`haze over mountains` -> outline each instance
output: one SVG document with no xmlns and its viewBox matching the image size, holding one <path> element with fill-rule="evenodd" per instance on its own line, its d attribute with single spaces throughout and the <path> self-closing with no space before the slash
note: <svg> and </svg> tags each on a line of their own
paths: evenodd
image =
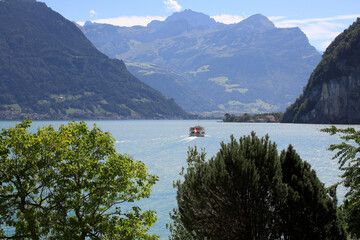
<svg viewBox="0 0 360 240">
<path fill-rule="evenodd" d="M 28 117 L 35 119 L 102 118 L 167 118 L 186 117 L 187 115 L 174 101 L 165 97 L 159 92 L 140 81 L 129 72 L 122 61 L 110 58 L 97 50 L 78 28 L 75 24 L 67 20 L 44 4 L 33 0 L 0 0 L 0 119 L 16 119 Z"/>
<path fill-rule="evenodd" d="M 218 23 L 207 15 L 189 10 L 172 14 L 164 21 L 153 21 L 146 27 L 137 26 L 133 27 L 118 27 L 106 24 L 99 24 L 87 22 L 81 29 L 97 48 L 109 56 L 124 60 L 130 71 L 141 80 L 160 91 L 169 98 L 174 98 L 185 110 L 193 112 L 202 112 L 223 113 L 283 111 L 302 91 L 311 73 L 321 58 L 320 54 L 310 44 L 305 34 L 298 28 L 276 28 L 272 22 L 261 14 L 254 15 L 237 24 L 226 25 Z"/>
</svg>

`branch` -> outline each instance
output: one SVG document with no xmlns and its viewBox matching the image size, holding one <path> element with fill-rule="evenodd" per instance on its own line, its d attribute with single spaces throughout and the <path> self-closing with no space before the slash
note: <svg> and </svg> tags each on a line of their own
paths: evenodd
<svg viewBox="0 0 360 240">
<path fill-rule="evenodd" d="M 13 195 L 0 195 L 0 198 L 12 198 L 18 195 L 14 194 L 11 194 Z M 0 238 L 1 238 L 1 237 L 0 236 Z"/>
<path fill-rule="evenodd" d="M 21 235 L 23 236 L 18 236 L 8 237 L 4 237 L 0 236 L 0 239 L 22 239 L 29 238 L 32 236 L 30 235 Z"/>
</svg>

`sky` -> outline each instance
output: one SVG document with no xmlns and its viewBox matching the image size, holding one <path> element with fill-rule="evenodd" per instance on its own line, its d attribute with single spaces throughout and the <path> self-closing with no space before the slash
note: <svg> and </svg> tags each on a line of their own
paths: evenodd
<svg viewBox="0 0 360 240">
<path fill-rule="evenodd" d="M 222 22 L 227 24 L 236 23 L 254 14 L 261 14 L 269 18 L 276 26 L 281 28 L 288 27 L 299 27 L 307 36 L 311 45 L 320 51 L 324 51 L 334 38 L 353 23 L 360 14 L 360 0 L 220 0 L 107 0 L 37 0 L 46 3 L 46 5 L 59 13 L 69 20 L 82 24 L 86 21 L 102 23 L 107 23 L 120 26 L 130 26 L 139 25 L 146 26 L 151 20 L 163 20 L 172 13 L 189 9 L 206 14 L 214 18 L 217 22 Z"/>
</svg>

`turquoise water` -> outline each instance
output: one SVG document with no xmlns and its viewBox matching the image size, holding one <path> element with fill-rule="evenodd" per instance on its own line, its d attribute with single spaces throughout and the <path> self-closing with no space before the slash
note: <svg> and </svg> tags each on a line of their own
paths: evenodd
<svg viewBox="0 0 360 240">
<path fill-rule="evenodd" d="M 151 209 L 157 211 L 158 221 L 150 231 L 157 234 L 163 239 L 167 239 L 168 232 L 164 226 L 169 220 L 169 211 L 176 206 L 176 193 L 172 186 L 172 182 L 179 178 L 178 174 L 181 170 L 182 166 L 186 166 L 187 151 L 189 146 L 197 146 L 206 150 L 208 159 L 216 154 L 220 147 L 220 141 L 228 142 L 232 133 L 236 139 L 244 135 L 249 135 L 251 131 L 255 131 L 259 137 L 269 134 L 271 140 L 277 143 L 279 153 L 291 143 L 304 161 L 309 162 L 316 171 L 320 180 L 329 186 L 337 182 L 340 174 L 336 160 L 330 160 L 334 154 L 327 150 L 330 144 L 341 142 L 338 136 L 331 136 L 318 130 L 330 125 L 313 125 L 266 123 L 225 123 L 212 120 L 199 122 L 206 130 L 206 136 L 202 138 L 188 137 L 189 126 L 197 125 L 198 121 L 186 120 L 135 120 L 133 121 L 86 121 L 91 127 L 94 123 L 104 131 L 109 131 L 115 139 L 118 153 L 127 154 L 145 163 L 150 173 L 158 175 L 160 180 L 153 188 L 151 197 L 140 202 L 142 209 Z M 35 121 L 32 125 L 33 130 L 49 124 L 57 127 L 68 122 L 62 121 Z M 0 128 L 6 128 L 14 126 L 14 121 L 0 121 Z M 344 188 L 339 188 L 338 193 L 340 202 L 344 193 Z"/>
</svg>

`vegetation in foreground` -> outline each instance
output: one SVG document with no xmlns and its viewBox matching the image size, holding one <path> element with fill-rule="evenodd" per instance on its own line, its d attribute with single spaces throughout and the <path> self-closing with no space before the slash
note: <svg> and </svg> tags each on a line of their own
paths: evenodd
<svg viewBox="0 0 360 240">
<path fill-rule="evenodd" d="M 325 188 L 307 162 L 303 162 L 291 145 L 279 155 L 276 144 L 271 142 L 268 136 L 259 139 L 253 131 L 250 136 L 245 136 L 236 141 L 232 136 L 229 144 L 221 143 L 221 147 L 218 153 L 206 162 L 204 152 L 198 152 L 197 148 L 190 148 L 188 155 L 188 167 L 182 171 L 183 181 L 177 181 L 174 185 L 177 189 L 177 198 L 178 208 L 171 213 L 172 222 L 168 226 L 171 233 L 170 239 L 335 239 L 346 239 L 346 233 L 340 211 L 337 205 L 336 186 Z"/>
<path fill-rule="evenodd" d="M 16 127 L 2 130 L 0 137 L 0 239 L 96 239 L 158 239 L 157 235 L 147 234 L 148 229 L 156 222 L 155 211 L 143 211 L 132 202 L 149 197 L 152 185 L 154 185 L 158 178 L 147 173 L 145 165 L 141 162 L 134 160 L 129 156 L 116 153 L 113 139 L 109 133 L 105 133 L 95 126 L 90 131 L 84 122 L 77 123 L 73 122 L 60 127 L 58 131 L 50 126 L 39 129 L 34 134 L 28 131 L 31 121 L 24 121 Z"/>
<path fill-rule="evenodd" d="M 232 136 L 229 144 L 222 143 L 219 152 L 209 160 L 205 160 L 206 154 L 195 147 L 188 150 L 188 167 L 180 172 L 184 179 L 176 182 L 178 207 L 170 215 L 172 220 L 167 227 L 170 231 L 169 239 L 345 239 L 359 239 L 360 235 L 360 170 L 360 132 L 353 128 L 341 129 L 333 127 L 321 130 L 333 134 L 341 134 L 341 138 L 347 141 L 340 144 L 331 145 L 329 149 L 337 152 L 334 158 L 338 157 L 344 186 L 348 188 L 343 205 L 338 207 L 336 195 L 336 185 L 325 188 L 307 162 L 303 162 L 292 146 L 278 154 L 276 144 L 271 142 L 268 136 L 258 138 L 253 131 L 250 136 L 243 136 L 237 142 Z M 105 133 L 95 126 L 90 131 L 84 122 L 72 123 L 60 127 L 58 131 L 50 126 L 39 129 L 34 133 L 28 132 L 31 121 L 25 121 L 9 129 L 3 129 L 0 135 L 0 239 L 158 239 L 157 235 L 146 233 L 156 220 L 155 212 L 150 210 L 142 212 L 138 206 L 127 207 L 137 200 L 149 197 L 151 188 L 158 178 L 147 173 L 145 165 L 125 155 L 117 154 L 114 147 L 114 141 L 109 133 Z M 125 209 L 122 203 L 128 204 Z"/>
<path fill-rule="evenodd" d="M 350 234 L 353 239 L 360 239 L 360 131 L 357 131 L 353 128 L 339 129 L 334 126 L 330 128 L 322 129 L 322 131 L 330 133 L 332 135 L 341 134 L 341 139 L 346 140 L 340 144 L 332 144 L 328 150 L 337 151 L 334 157 L 334 159 L 338 158 L 339 169 L 343 171 L 342 179 L 343 179 L 342 183 L 348 190 L 345 196 L 344 203 L 342 204 L 342 208 L 344 212 L 345 219 L 347 223 L 347 230 Z"/>
</svg>

